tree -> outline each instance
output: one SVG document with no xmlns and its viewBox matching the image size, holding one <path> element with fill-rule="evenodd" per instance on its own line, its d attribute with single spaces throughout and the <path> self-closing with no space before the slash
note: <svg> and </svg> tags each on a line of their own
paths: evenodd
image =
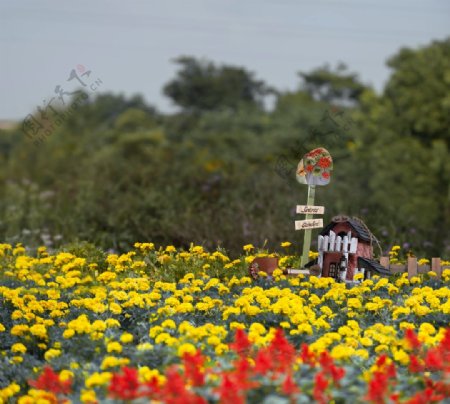
<svg viewBox="0 0 450 404">
<path fill-rule="evenodd" d="M 225 65 L 218 66 L 211 62 L 203 60 L 198 60 L 192 57 L 180 57 L 174 61 L 181 66 L 176 78 L 166 84 L 163 90 L 165 95 L 172 99 L 175 104 L 188 111 L 200 111 L 215 110 L 223 108 L 237 110 L 242 103 L 261 108 L 263 104 L 264 96 L 268 94 L 270 90 L 263 81 L 256 80 L 253 74 L 242 68 Z"/>
<path fill-rule="evenodd" d="M 324 101 L 333 104 L 348 106 L 352 106 L 358 103 L 360 96 L 367 87 L 359 81 L 357 74 L 348 72 L 345 64 L 340 63 L 333 72 L 327 64 L 323 67 L 315 69 L 308 73 L 299 72 L 299 74 L 303 81 L 301 88 L 317 101 Z"/>
<path fill-rule="evenodd" d="M 437 139 L 444 139 L 449 147 L 450 132 L 450 38 L 442 41 L 435 41 L 429 46 L 416 50 L 404 48 L 397 54 L 388 60 L 388 65 L 393 71 L 384 91 L 384 95 L 391 103 L 403 131 L 419 139 L 428 144 Z"/>
</svg>

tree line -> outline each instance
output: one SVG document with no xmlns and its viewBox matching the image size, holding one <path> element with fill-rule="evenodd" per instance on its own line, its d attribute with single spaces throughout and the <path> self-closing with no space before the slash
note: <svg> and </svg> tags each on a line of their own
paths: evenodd
<svg viewBox="0 0 450 404">
<path fill-rule="evenodd" d="M 163 92 L 178 108 L 176 113 L 163 114 L 140 97 L 103 93 L 79 102 L 79 94 L 72 99 L 78 106 L 40 142 L 32 139 L 24 133 L 22 124 L 12 129 L 0 131 L 0 235 L 3 240 L 34 246 L 44 244 L 54 247 L 79 240 L 85 240 L 107 249 L 125 250 L 138 240 L 187 247 L 192 241 L 208 247 L 220 245 L 237 254 L 246 243 L 276 247 L 281 241 L 292 240 L 300 252 L 301 233 L 294 231 L 295 206 L 306 201 L 307 187 L 295 182 L 295 167 L 305 153 L 318 146 L 327 148 L 333 157 L 334 169 L 330 184 L 317 190 L 316 201 L 326 207 L 324 223 L 340 213 L 363 219 L 385 249 L 397 243 L 417 254 L 448 256 L 450 252 L 450 167 L 449 150 L 450 126 L 450 38 L 417 49 L 402 49 L 387 61 L 391 74 L 380 95 L 344 65 L 322 67 L 298 74 L 298 88 L 294 91 L 281 91 L 259 79 L 245 68 L 218 64 L 211 61 L 184 56 L 177 59 L 178 70 L 174 78 L 164 86 Z M 72 107 L 69 103 L 55 107 L 60 114 Z M 56 121 L 58 114 L 54 113 L 47 118 Z"/>
</svg>

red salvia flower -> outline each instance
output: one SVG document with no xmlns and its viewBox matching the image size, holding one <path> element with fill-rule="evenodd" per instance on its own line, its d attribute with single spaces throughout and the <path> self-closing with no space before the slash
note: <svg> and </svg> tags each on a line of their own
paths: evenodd
<svg viewBox="0 0 450 404">
<path fill-rule="evenodd" d="M 316 358 L 314 353 L 310 351 L 308 345 L 303 343 L 301 346 L 301 350 L 300 357 L 301 358 L 303 363 L 308 364 L 311 366 L 314 366 Z"/>
<path fill-rule="evenodd" d="M 343 378 L 345 374 L 345 370 L 342 368 L 335 366 L 333 359 L 328 352 L 324 351 L 325 352 L 322 352 L 319 358 L 319 362 L 321 365 L 325 374 L 330 375 L 335 383 L 337 383 Z"/>
<path fill-rule="evenodd" d="M 385 395 L 388 389 L 388 375 L 382 372 L 376 371 L 372 376 L 368 386 L 368 392 L 366 397 L 370 402 L 381 404 L 385 403 Z"/>
<path fill-rule="evenodd" d="M 328 386 L 328 381 L 325 376 L 323 372 L 318 372 L 315 377 L 315 383 L 313 391 L 313 396 L 316 401 L 320 404 L 325 404 L 329 402 L 328 397 L 325 391 Z"/>
<path fill-rule="evenodd" d="M 230 345 L 231 348 L 236 351 L 239 355 L 243 355 L 247 354 L 251 347 L 251 343 L 248 338 L 247 334 L 241 329 L 237 329 L 235 335 L 235 342 L 231 344 Z"/>
<path fill-rule="evenodd" d="M 161 389 L 159 385 L 159 381 L 157 377 L 153 376 L 152 378 L 143 385 L 142 393 L 142 397 L 148 397 L 150 398 L 155 397 L 159 394 Z"/>
<path fill-rule="evenodd" d="M 411 354 L 409 358 L 410 360 L 409 366 L 409 370 L 413 373 L 420 373 L 424 370 L 424 366 L 421 364 L 419 360 L 415 355 Z"/>
<path fill-rule="evenodd" d="M 139 390 L 140 384 L 138 378 L 138 371 L 133 368 L 123 367 L 120 374 L 113 374 L 108 390 L 111 397 L 124 400 L 131 400 L 135 399 L 139 397 Z"/>
<path fill-rule="evenodd" d="M 405 333 L 405 337 L 411 348 L 412 349 L 418 349 L 421 347 L 421 343 L 418 338 L 415 332 L 411 329 L 406 329 Z"/>
<path fill-rule="evenodd" d="M 228 375 L 224 375 L 220 386 L 218 390 L 219 397 L 220 399 L 220 403 L 225 404 L 245 404 L 245 400 L 243 392 L 236 381 Z"/>
<path fill-rule="evenodd" d="M 255 360 L 255 373 L 263 375 L 270 371 L 273 366 L 272 361 L 272 359 L 270 353 L 265 349 L 260 349 L 257 354 Z"/>
<path fill-rule="evenodd" d="M 444 359 L 438 349 L 429 349 L 425 357 L 425 365 L 427 369 L 428 370 L 432 371 L 436 371 L 443 370 L 444 364 Z"/>
<path fill-rule="evenodd" d="M 187 389 L 185 382 L 175 367 L 171 367 L 166 371 L 166 375 L 167 381 L 160 393 L 160 399 L 166 404 L 207 404 L 207 401 L 193 392 Z"/>
<path fill-rule="evenodd" d="M 281 387 L 282 387 L 282 392 L 286 395 L 290 396 L 299 392 L 300 392 L 300 390 L 293 380 L 290 374 L 288 374 L 285 379 Z"/>
<path fill-rule="evenodd" d="M 193 386 L 200 386 L 204 385 L 205 381 L 205 377 L 203 369 L 202 369 L 204 365 L 205 359 L 200 350 L 198 350 L 194 355 L 187 353 L 184 354 L 183 358 L 185 373 L 186 377 L 190 380 Z"/>
<path fill-rule="evenodd" d="M 378 367 L 382 367 L 385 363 L 387 359 L 387 355 L 385 354 L 383 354 L 379 356 L 376 362 L 376 364 Z"/>
<path fill-rule="evenodd" d="M 54 372 L 52 368 L 48 366 L 45 366 L 40 376 L 35 380 L 31 380 L 28 382 L 30 386 L 40 390 L 57 394 L 67 394 L 71 392 L 72 379 L 64 381 L 60 381 L 58 373 Z"/>
<path fill-rule="evenodd" d="M 284 371 L 290 368 L 290 366 L 294 363 L 296 354 L 295 349 L 289 342 L 285 337 L 282 329 L 277 329 L 275 335 L 270 344 L 268 348 L 271 356 L 272 356 L 272 362 L 274 365 L 274 370 L 279 371 Z"/>
</svg>

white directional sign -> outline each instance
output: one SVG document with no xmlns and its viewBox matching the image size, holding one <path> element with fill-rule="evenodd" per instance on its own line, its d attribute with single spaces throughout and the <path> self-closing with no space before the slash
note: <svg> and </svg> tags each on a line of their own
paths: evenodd
<svg viewBox="0 0 450 404">
<path fill-rule="evenodd" d="M 299 214 L 323 214 L 325 209 L 324 206 L 315 206 L 301 205 L 297 205 L 296 209 L 296 213 Z"/>
<path fill-rule="evenodd" d="M 323 219 L 306 219 L 308 220 L 303 220 L 295 221 L 295 230 L 303 230 L 317 228 L 322 228 L 323 226 Z"/>
</svg>

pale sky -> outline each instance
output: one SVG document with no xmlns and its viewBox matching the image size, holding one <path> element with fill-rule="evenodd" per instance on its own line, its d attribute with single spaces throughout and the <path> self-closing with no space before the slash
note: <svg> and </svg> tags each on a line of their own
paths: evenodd
<svg viewBox="0 0 450 404">
<path fill-rule="evenodd" d="M 450 35 L 450 2 L 446 0 L 313 0 L 309 1 L 295 0 L 91 0 L 66 1 L 60 0 L 0 0 L 0 119 L 21 119 L 54 94 L 56 85 L 66 86 L 70 71 L 80 64 L 92 71 L 92 77 L 102 79 L 101 91 L 119 92 L 128 95 L 139 93 L 150 103 L 162 111 L 172 111 L 170 101 L 162 95 L 162 86 L 174 76 L 177 67 L 170 61 L 181 55 L 190 55 L 207 58 L 216 62 L 242 66 L 255 73 L 256 77 L 281 90 L 294 89 L 300 84 L 296 72 L 309 70 L 327 63 L 334 65 L 341 61 L 360 74 L 362 80 L 380 90 L 389 74 L 384 61 L 404 46 L 413 47 L 423 46 L 435 39 L 443 39 Z"/>
</svg>

